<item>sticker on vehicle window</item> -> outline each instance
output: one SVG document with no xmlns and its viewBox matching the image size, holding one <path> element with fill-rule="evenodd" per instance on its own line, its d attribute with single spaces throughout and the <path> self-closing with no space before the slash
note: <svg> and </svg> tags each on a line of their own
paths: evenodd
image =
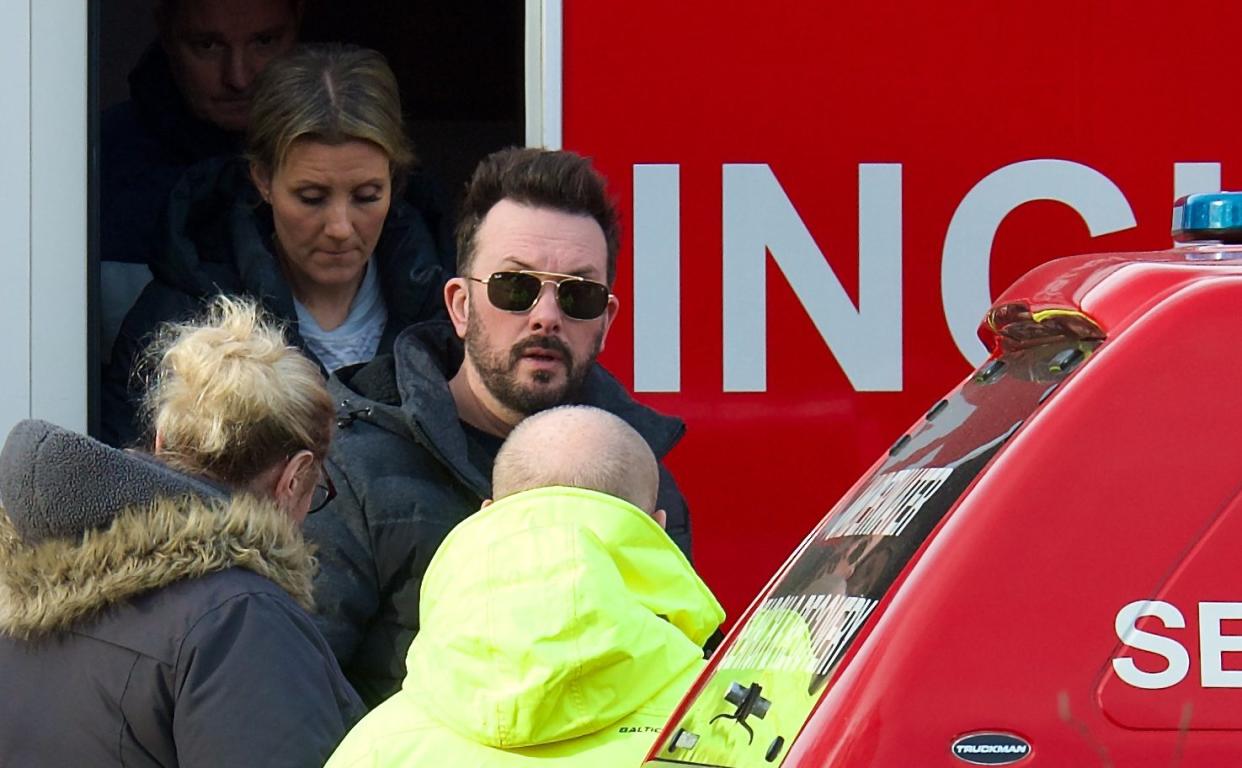
<svg viewBox="0 0 1242 768">
<path fill-rule="evenodd" d="M 851 638 L 877 604 L 876 600 L 847 595 L 801 594 L 767 599 L 758 610 L 768 613 L 773 619 L 764 623 L 762 633 L 744 633 L 727 651 L 721 662 L 721 666 L 734 669 L 765 669 L 786 672 L 800 671 L 815 676 L 824 676 L 835 663 Z"/>
<path fill-rule="evenodd" d="M 882 475 L 839 516 L 826 527 L 822 535 L 824 539 L 857 535 L 876 535 L 900 536 L 924 505 L 949 478 L 954 471 L 948 467 L 925 467 L 898 470 Z"/>
<path fill-rule="evenodd" d="M 648 765 L 677 765 L 710 768 L 764 768 L 781 765 L 854 645 L 883 609 L 885 597 L 931 534 L 992 459 L 1067 372 L 1057 362 L 1065 350 L 1083 351 L 1077 339 L 1006 352 L 1002 372 L 985 380 L 972 378 L 938 405 L 899 444 L 856 491 L 840 501 L 799 548 L 756 609 L 723 648 L 685 710 L 669 728 Z M 1017 756 L 1018 746 L 964 740 L 954 754 L 964 760 Z"/>
</svg>

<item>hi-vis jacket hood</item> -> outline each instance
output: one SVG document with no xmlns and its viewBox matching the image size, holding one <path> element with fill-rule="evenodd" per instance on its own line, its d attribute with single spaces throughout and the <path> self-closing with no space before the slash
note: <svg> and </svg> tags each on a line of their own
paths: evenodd
<svg viewBox="0 0 1242 768">
<path fill-rule="evenodd" d="M 529 491 L 501 500 L 463 522 L 450 534 L 429 566 L 421 594 L 421 629 L 407 657 L 406 690 L 435 702 L 432 712 L 446 726 L 479 743 L 506 749 L 563 740 L 596 731 L 635 710 L 686 668 L 702 660 L 702 647 L 724 618 L 718 603 L 657 524 L 640 510 L 614 497 L 580 489 L 556 488 Z"/>
<path fill-rule="evenodd" d="M 230 499 L 217 487 L 178 473 L 142 455 L 115 450 L 89 438 L 41 421 L 24 421 L 14 428 L 0 454 L 0 494 L 5 508 L 0 515 L 0 634 L 22 639 L 32 639 L 69 630 L 108 607 L 173 583 L 238 566 L 270 579 L 309 609 L 315 560 L 293 522 L 270 503 L 246 495 Z"/>
<path fill-rule="evenodd" d="M 446 539 L 429 565 L 421 592 L 421 629 L 410 648 L 404 689 L 370 715 L 346 740 L 329 765 L 525 765 L 528 758 L 559 758 L 569 765 L 583 750 L 596 750 L 582 765 L 636 764 L 703 663 L 702 647 L 723 620 L 723 610 L 678 549 L 652 519 L 636 507 L 608 495 L 574 488 L 544 488 L 517 494 L 490 505 L 458 525 Z M 626 741 L 621 764 L 608 743 Z"/>
</svg>

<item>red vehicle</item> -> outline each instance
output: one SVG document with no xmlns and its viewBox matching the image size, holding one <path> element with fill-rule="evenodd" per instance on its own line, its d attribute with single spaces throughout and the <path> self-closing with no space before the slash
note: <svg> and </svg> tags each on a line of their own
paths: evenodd
<svg viewBox="0 0 1242 768">
<path fill-rule="evenodd" d="M 1242 536 L 1242 409 L 1234 392 L 1242 381 L 1242 244 L 1242 192 L 1185 197 L 1174 210 L 1174 235 L 1182 245 L 1166 252 L 1080 255 L 1043 264 L 1016 282 L 994 302 L 978 332 L 993 351 L 985 363 L 926 412 L 828 513 L 751 605 L 658 740 L 645 765 L 721 766 L 1213 766 L 1235 764 L 1242 755 L 1242 584 L 1235 553 Z"/>
</svg>

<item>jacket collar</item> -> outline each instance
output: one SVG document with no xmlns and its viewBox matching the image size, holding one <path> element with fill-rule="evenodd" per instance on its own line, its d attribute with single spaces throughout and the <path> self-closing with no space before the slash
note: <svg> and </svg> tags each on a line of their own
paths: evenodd
<svg viewBox="0 0 1242 768">
<path fill-rule="evenodd" d="M 250 570 L 274 582 L 308 610 L 313 609 L 312 584 L 315 562 L 295 523 L 271 504 L 241 495 L 224 504 L 210 504 L 196 498 L 162 499 L 120 512 L 106 528 L 86 532 L 78 539 L 50 538 L 32 544 L 21 539 L 9 517 L 0 511 L 0 633 L 23 639 L 31 639 L 68 630 L 113 605 L 177 582 L 237 567 Z"/>
<path fill-rule="evenodd" d="M 343 417 L 350 420 L 363 411 L 354 400 L 357 394 L 371 401 L 365 418 L 393 432 L 408 432 L 482 498 L 491 496 L 490 478 L 469 462 L 465 435 L 448 384 L 464 361 L 464 348 L 451 323 L 444 319 L 414 324 L 397 336 L 392 355 L 334 377 L 332 387 L 343 396 Z M 577 402 L 601 408 L 621 417 L 645 438 L 658 459 L 662 459 L 684 435 L 685 425 L 680 419 L 659 413 L 635 401 L 618 381 L 597 363 L 587 374 Z"/>
<path fill-rule="evenodd" d="M 122 509 L 149 504 L 158 498 L 191 496 L 210 501 L 226 500 L 228 491 L 213 483 L 180 473 L 141 453 L 118 450 L 86 436 L 41 420 L 24 420 L 13 427 L 0 450 L 0 496 L 17 535 L 30 544 L 51 538 L 75 539 L 88 531 L 106 527 Z"/>
<path fill-rule="evenodd" d="M 148 457 L 112 448 L 87 437 L 42 421 L 27 420 L 14 427 L 0 452 L 0 496 L 6 509 L 0 510 L 0 631 L 19 637 L 30 637 L 64 629 L 110 605 L 178 581 L 233 567 L 244 567 L 270 579 L 308 606 L 314 562 L 295 524 L 273 505 L 244 495 L 231 499 L 220 486 L 176 472 Z"/>
<path fill-rule="evenodd" d="M 250 180 L 246 160 L 235 157 L 217 157 L 189 167 L 172 189 L 162 219 L 164 245 L 158 258 L 153 259 L 151 267 L 155 277 L 195 297 L 205 298 L 220 292 L 246 292 L 262 299 L 269 309 L 284 317 L 293 316 L 292 296 L 269 246 L 274 229 L 269 212 L 260 205 L 261 201 Z"/>
<path fill-rule="evenodd" d="M 403 415 L 430 451 L 482 497 L 491 496 L 490 468 L 475 467 L 468 459 L 467 436 L 461 424 L 448 382 L 458 371 L 464 359 L 464 349 L 451 323 L 446 320 L 414 325 L 402 333 L 394 343 L 395 375 Z"/>
</svg>

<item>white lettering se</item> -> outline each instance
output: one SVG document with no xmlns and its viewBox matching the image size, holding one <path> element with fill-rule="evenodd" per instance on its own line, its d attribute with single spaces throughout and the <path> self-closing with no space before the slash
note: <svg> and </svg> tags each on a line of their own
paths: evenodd
<svg viewBox="0 0 1242 768">
<path fill-rule="evenodd" d="M 1164 670 L 1156 672 L 1142 671 L 1129 656 L 1116 658 L 1111 661 L 1116 674 L 1126 683 L 1142 689 L 1162 689 L 1176 685 L 1186 678 L 1190 667 L 1190 657 L 1185 647 L 1176 639 L 1138 629 L 1137 624 L 1141 618 L 1150 617 L 1160 620 L 1166 628 L 1181 629 L 1186 627 L 1184 616 L 1176 606 L 1164 601 L 1140 600 L 1124 606 L 1116 615 L 1115 628 L 1118 638 L 1127 646 L 1161 656 L 1167 664 Z M 1242 602 L 1199 602 L 1198 606 L 1200 670 L 1201 685 L 1206 688 L 1242 688 L 1242 670 L 1226 670 L 1223 664 L 1224 653 L 1242 652 L 1242 635 L 1222 634 L 1222 622 L 1228 620 L 1242 620 Z"/>
</svg>

